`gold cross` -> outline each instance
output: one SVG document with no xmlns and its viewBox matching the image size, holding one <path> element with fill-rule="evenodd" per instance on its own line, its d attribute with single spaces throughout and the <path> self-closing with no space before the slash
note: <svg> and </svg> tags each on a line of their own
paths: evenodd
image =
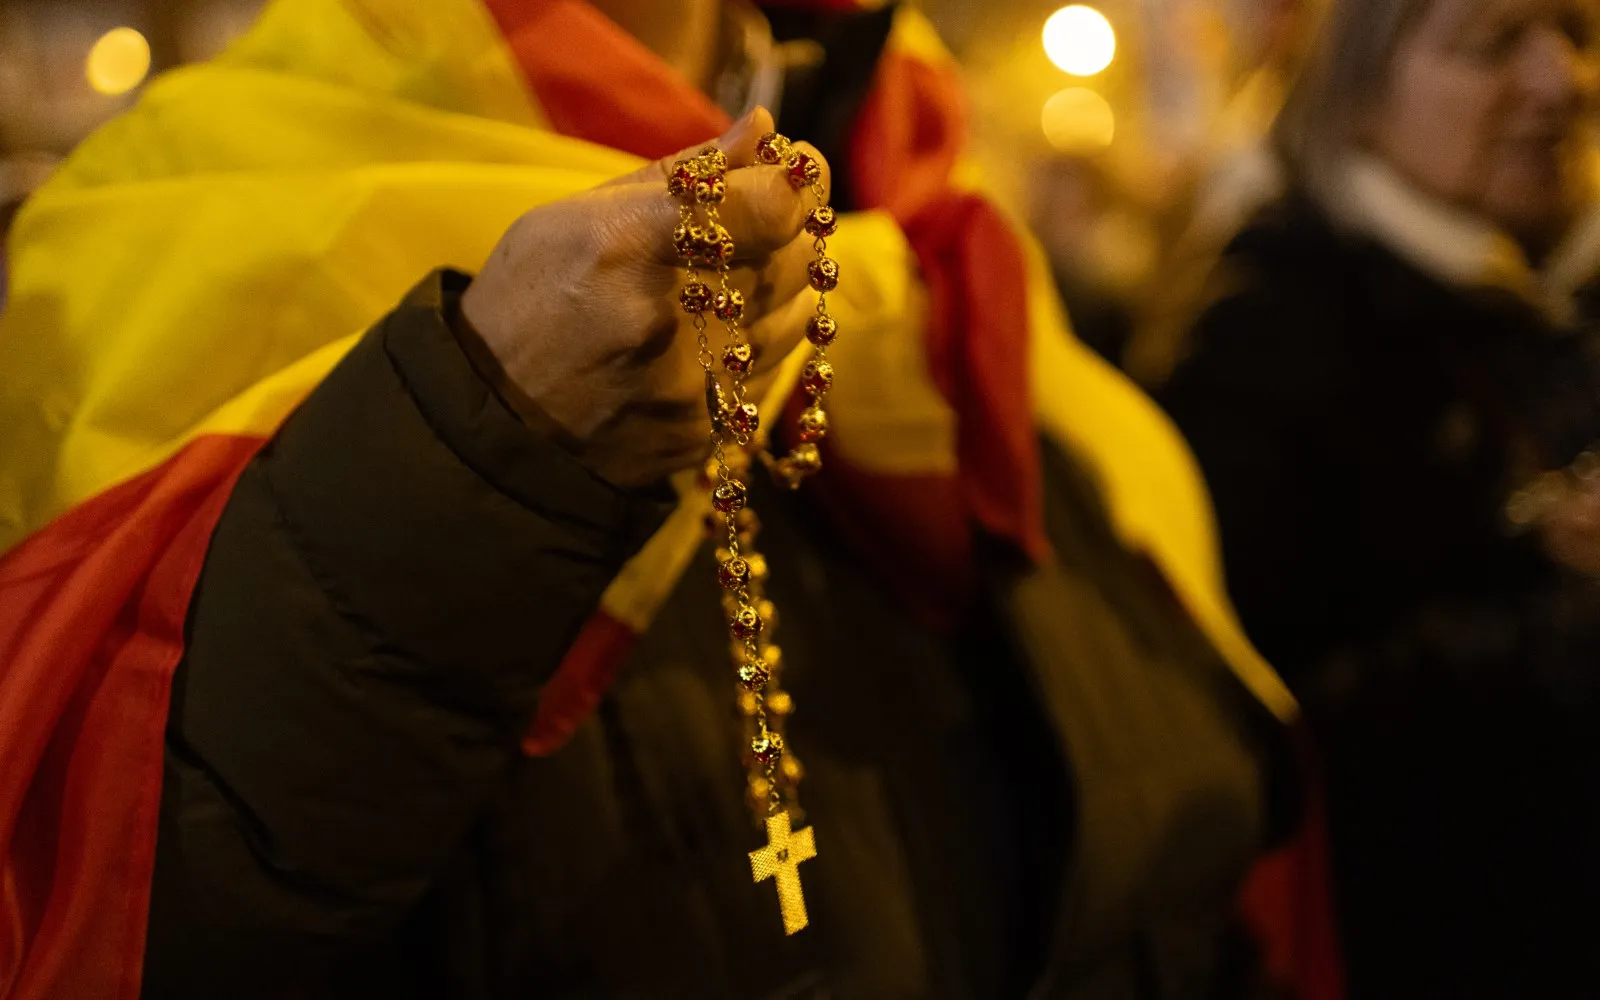
<svg viewBox="0 0 1600 1000">
<path fill-rule="evenodd" d="M 809 925 L 798 870 L 799 863 L 816 858 L 813 830 L 809 827 L 791 833 L 790 817 L 785 810 L 768 817 L 766 821 L 769 845 L 749 854 L 754 881 L 758 883 L 768 878 L 775 878 L 786 935 L 792 935 Z"/>
</svg>

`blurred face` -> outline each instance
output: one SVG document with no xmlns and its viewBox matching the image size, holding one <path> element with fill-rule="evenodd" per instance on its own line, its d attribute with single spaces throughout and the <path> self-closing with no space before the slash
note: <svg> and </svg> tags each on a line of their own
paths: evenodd
<svg viewBox="0 0 1600 1000">
<path fill-rule="evenodd" d="M 1595 57 L 1600 0 L 1435 0 L 1402 41 L 1396 53 L 1387 92 L 1367 123 L 1367 141 L 1372 150 L 1424 189 L 1494 222 L 1540 252 L 1558 237 L 1587 188 L 1581 155 L 1588 139 L 1585 121 L 1596 76 Z"/>
</svg>

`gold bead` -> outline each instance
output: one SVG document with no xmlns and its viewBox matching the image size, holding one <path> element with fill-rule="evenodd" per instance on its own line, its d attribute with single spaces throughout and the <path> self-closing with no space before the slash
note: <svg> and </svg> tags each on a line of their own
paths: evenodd
<svg viewBox="0 0 1600 1000">
<path fill-rule="evenodd" d="M 737 676 L 739 685 L 747 691 L 759 691 L 766 686 L 771 677 L 771 671 L 768 665 L 760 660 L 751 660 L 743 663 L 738 667 Z"/>
<path fill-rule="evenodd" d="M 741 714 L 747 717 L 751 717 L 757 714 L 761 706 L 761 702 L 756 693 L 740 689 L 738 694 L 737 706 Z"/>
<path fill-rule="evenodd" d="M 781 736 L 775 732 L 768 731 L 757 735 L 751 742 L 751 752 L 755 759 L 764 764 L 773 764 L 783 757 L 784 742 Z"/>
<path fill-rule="evenodd" d="M 778 646 L 773 644 L 769 644 L 762 647 L 760 653 L 762 659 L 775 671 L 781 669 L 782 659 L 782 649 Z"/>
<path fill-rule="evenodd" d="M 766 699 L 766 706 L 769 712 L 775 716 L 782 717 L 787 716 L 793 712 L 793 698 L 785 691 L 779 690 L 770 692 Z"/>
<path fill-rule="evenodd" d="M 780 765 L 780 773 L 785 780 L 791 783 L 798 783 L 804 776 L 804 768 L 798 759 L 792 755 L 785 755 Z"/>
</svg>

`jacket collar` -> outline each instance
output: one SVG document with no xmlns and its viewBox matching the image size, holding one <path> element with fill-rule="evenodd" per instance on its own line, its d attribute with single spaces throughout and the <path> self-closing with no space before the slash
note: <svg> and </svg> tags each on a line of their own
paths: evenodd
<svg viewBox="0 0 1600 1000">
<path fill-rule="evenodd" d="M 1540 269 L 1533 268 L 1520 246 L 1507 234 L 1478 217 L 1424 193 L 1388 165 L 1368 154 L 1354 154 L 1346 161 L 1327 210 L 1342 227 L 1365 234 L 1421 270 L 1445 282 L 1458 286 L 1502 288 L 1520 296 L 1559 326 L 1566 327 L 1574 319 L 1576 292 L 1600 274 L 1600 211 L 1591 210 L 1580 219 Z"/>
</svg>

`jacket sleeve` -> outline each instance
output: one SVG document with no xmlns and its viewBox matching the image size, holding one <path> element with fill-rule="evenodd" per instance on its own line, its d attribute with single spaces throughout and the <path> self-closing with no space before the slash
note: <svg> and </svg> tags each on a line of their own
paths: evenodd
<svg viewBox="0 0 1600 1000">
<path fill-rule="evenodd" d="M 670 491 L 624 491 L 597 479 L 557 444 L 524 425 L 475 370 L 449 321 L 467 277 L 441 271 L 363 338 L 243 473 L 216 531 L 190 609 L 186 655 L 173 684 L 145 978 L 146 996 L 239 996 L 290 982 L 392 927 L 427 889 L 507 770 L 541 689 L 621 565 L 661 523 L 671 506 Z"/>
</svg>

